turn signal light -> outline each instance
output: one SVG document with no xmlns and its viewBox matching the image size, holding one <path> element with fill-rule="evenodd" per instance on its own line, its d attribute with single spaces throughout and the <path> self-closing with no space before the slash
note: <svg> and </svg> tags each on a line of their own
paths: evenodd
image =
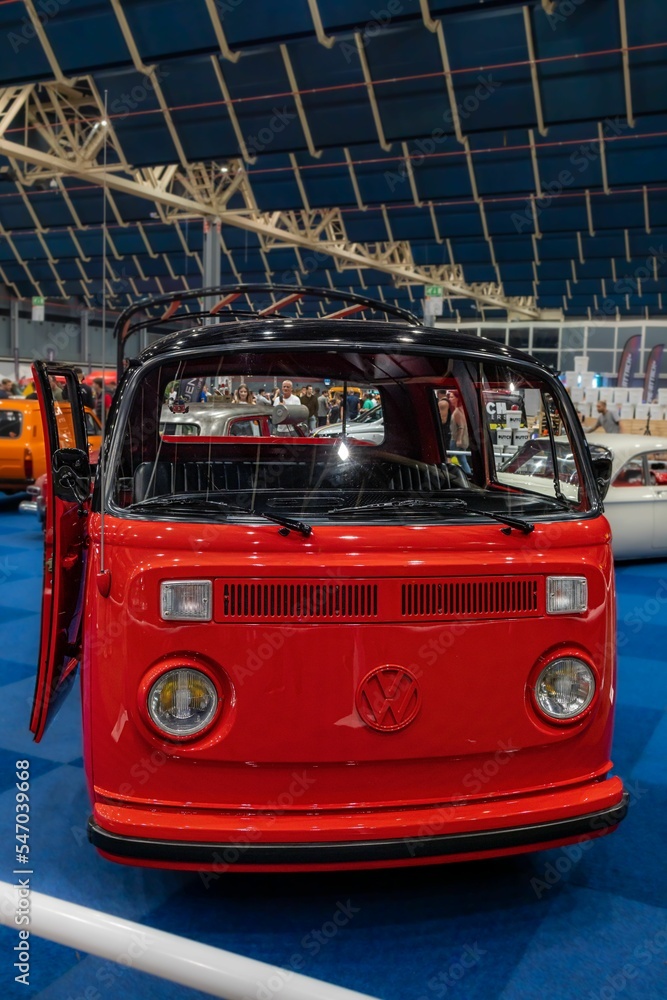
<svg viewBox="0 0 667 1000">
<path fill-rule="evenodd" d="M 179 581 L 162 581 L 160 593 L 161 607 L 161 616 L 163 620 L 178 621 L 212 621 L 212 584 L 210 580 L 183 580 Z"/>
<path fill-rule="evenodd" d="M 565 614 L 582 613 L 587 610 L 587 581 L 585 577 L 547 577 L 547 614 Z"/>
</svg>

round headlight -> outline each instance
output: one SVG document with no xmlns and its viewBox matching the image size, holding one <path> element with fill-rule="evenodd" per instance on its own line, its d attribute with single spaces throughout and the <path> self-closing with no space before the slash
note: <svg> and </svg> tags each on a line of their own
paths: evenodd
<svg viewBox="0 0 667 1000">
<path fill-rule="evenodd" d="M 595 678 L 592 670 L 585 662 L 574 657 L 563 657 L 550 662 L 540 673 L 535 686 L 535 698 L 540 709 L 547 717 L 557 720 L 570 720 L 581 714 L 590 704 L 595 692 Z"/>
<path fill-rule="evenodd" d="M 148 712 L 154 724 L 163 732 L 173 737 L 186 737 L 195 735 L 207 727 L 214 717 L 218 704 L 218 696 L 215 686 L 206 674 L 193 668 L 178 668 L 166 672 L 159 677 L 151 687 L 147 699 Z"/>
</svg>

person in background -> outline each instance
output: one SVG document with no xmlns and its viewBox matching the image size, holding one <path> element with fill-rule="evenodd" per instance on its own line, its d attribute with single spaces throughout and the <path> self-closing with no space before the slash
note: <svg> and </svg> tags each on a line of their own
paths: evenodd
<svg viewBox="0 0 667 1000">
<path fill-rule="evenodd" d="M 75 367 L 73 370 L 77 378 L 79 385 L 79 393 L 84 406 L 92 409 L 94 407 L 95 401 L 91 387 L 85 383 L 83 370 L 79 367 Z"/>
<path fill-rule="evenodd" d="M 53 396 L 54 400 L 59 401 L 63 401 L 63 391 L 57 382 L 54 376 L 49 376 L 49 382 Z M 32 383 L 32 390 L 34 393 L 35 389 L 34 383 Z M 92 404 L 94 407 L 94 398 Z"/>
<path fill-rule="evenodd" d="M 11 398 L 13 394 L 13 384 L 11 379 L 7 378 L 2 378 L 0 381 L 0 398 Z"/>
<path fill-rule="evenodd" d="M 328 395 L 326 389 L 323 387 L 317 399 L 318 406 L 317 417 L 317 425 L 322 426 L 326 425 L 330 406 Z"/>
<path fill-rule="evenodd" d="M 313 385 L 307 385 L 300 397 L 300 401 L 308 410 L 308 425 L 311 432 L 316 428 L 319 408 L 318 398 L 313 389 Z"/>
<path fill-rule="evenodd" d="M 102 418 L 102 407 L 104 407 L 104 415 L 106 416 L 111 405 L 112 397 L 112 393 L 116 386 L 109 385 L 105 386 L 101 377 L 96 377 L 93 381 L 93 385 L 95 392 L 95 396 L 94 409 L 101 422 Z"/>
<path fill-rule="evenodd" d="M 457 452 L 456 457 L 460 466 L 467 475 L 471 475 L 471 470 L 466 453 L 469 447 L 469 435 L 467 421 L 458 392 L 452 391 L 449 395 L 449 401 L 450 405 L 453 409 L 451 420 L 451 434 L 454 440 L 454 448 Z"/>
<path fill-rule="evenodd" d="M 246 384 L 241 384 L 235 392 L 233 398 L 235 403 L 244 403 L 255 404 L 256 400 L 253 392 L 251 392 Z"/>
<path fill-rule="evenodd" d="M 281 389 L 275 396 L 273 402 L 275 406 L 281 403 L 288 406 L 300 406 L 302 401 L 299 398 L 293 391 L 293 383 L 289 380 L 284 380 Z"/>
<path fill-rule="evenodd" d="M 341 418 L 341 403 L 342 397 L 338 394 L 334 394 L 332 404 L 329 411 L 329 423 L 334 424 L 340 422 Z"/>
<path fill-rule="evenodd" d="M 452 408 L 450 403 L 448 390 L 439 390 L 437 394 L 438 396 L 438 407 L 442 430 L 443 442 L 445 451 L 449 450 L 451 446 L 451 434 Z"/>
<path fill-rule="evenodd" d="M 347 419 L 350 420 L 354 420 L 358 416 L 360 408 L 360 402 L 359 395 L 353 392 L 349 392 L 345 403 Z"/>
<path fill-rule="evenodd" d="M 362 406 L 362 410 L 365 411 L 374 408 L 376 404 L 372 393 L 369 391 L 364 394 L 364 400 Z"/>
<path fill-rule="evenodd" d="M 586 433 L 591 433 L 600 427 L 607 433 L 619 433 L 619 421 L 615 414 L 610 410 L 608 410 L 606 401 L 599 401 L 596 407 L 599 415 L 594 425 L 586 430 Z"/>
</svg>

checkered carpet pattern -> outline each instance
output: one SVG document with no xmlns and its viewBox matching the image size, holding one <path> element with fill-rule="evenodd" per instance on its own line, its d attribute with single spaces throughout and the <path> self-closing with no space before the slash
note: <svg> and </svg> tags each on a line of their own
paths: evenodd
<svg viewBox="0 0 667 1000">
<path fill-rule="evenodd" d="M 614 763 L 631 790 L 630 814 L 616 833 L 577 852 L 557 850 L 490 862 L 383 872 L 285 876 L 231 875 L 204 886 L 199 875 L 119 866 L 103 860 L 86 841 L 85 828 L 89 808 L 83 773 L 78 692 L 70 696 L 41 744 L 32 744 L 28 728 L 39 636 L 42 540 L 35 518 L 0 508 L 0 843 L 6 844 L 2 878 L 11 881 L 13 864 L 14 762 L 22 757 L 31 760 L 31 858 L 34 863 L 33 887 L 40 891 L 288 968 L 295 954 L 302 955 L 302 972 L 388 1000 L 615 1000 L 664 1000 L 667 996 L 667 781 L 665 774 L 667 742 L 667 563 L 629 564 L 618 568 L 620 661 Z M 14 983 L 11 952 L 16 934 L 0 927 L 1 995 L 49 1000 L 193 999 L 204 994 L 33 937 L 31 986 Z M 332 935 L 325 933 L 341 903 L 354 915 Z"/>
</svg>

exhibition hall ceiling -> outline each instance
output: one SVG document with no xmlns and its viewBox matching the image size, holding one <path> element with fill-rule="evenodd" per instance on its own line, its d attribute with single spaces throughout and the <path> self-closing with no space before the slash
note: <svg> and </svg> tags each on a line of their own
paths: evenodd
<svg viewBox="0 0 667 1000">
<path fill-rule="evenodd" d="M 667 8 L 662 0 L 535 0 L 529 4 L 503 0 L 289 0 L 3 0 L 0 4 L 0 280 L 14 297 L 73 298 L 95 308 L 105 287 L 111 309 L 143 295 L 202 285 L 204 225 L 220 231 L 223 282 L 275 282 L 347 288 L 421 312 L 425 288 L 443 288 L 445 319 L 654 318 L 667 312 Z M 326 304 L 295 302 L 293 311 L 327 310 Z"/>
</svg>

